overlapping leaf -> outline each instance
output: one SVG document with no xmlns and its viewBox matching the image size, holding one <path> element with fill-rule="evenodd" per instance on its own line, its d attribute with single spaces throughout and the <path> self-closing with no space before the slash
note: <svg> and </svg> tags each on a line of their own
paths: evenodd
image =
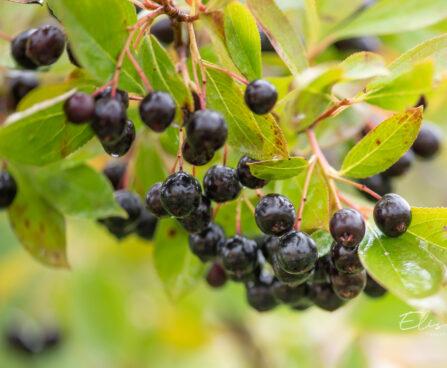
<svg viewBox="0 0 447 368">
<path fill-rule="evenodd" d="M 412 207 L 412 221 L 408 231 L 409 233 L 431 245 L 442 248 L 447 249 L 447 208 L 420 208 Z"/>
<path fill-rule="evenodd" d="M 300 157 L 292 157 L 285 160 L 272 160 L 262 161 L 255 163 L 249 165 L 251 173 L 256 177 L 267 180 L 279 180 L 291 178 L 296 176 L 302 172 L 306 168 L 308 163 L 304 158 Z"/>
</svg>

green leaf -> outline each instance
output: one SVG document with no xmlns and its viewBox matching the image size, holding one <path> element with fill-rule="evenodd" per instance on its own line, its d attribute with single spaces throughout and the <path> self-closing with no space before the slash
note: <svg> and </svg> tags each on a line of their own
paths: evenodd
<svg viewBox="0 0 447 368">
<path fill-rule="evenodd" d="M 440 264 L 426 251 L 420 246 L 424 243 L 412 235 L 407 233 L 397 238 L 389 238 L 380 233 L 376 228 L 369 228 L 365 237 L 360 245 L 359 252 L 360 257 L 363 264 L 372 277 L 385 287 L 391 292 L 404 299 L 421 298 L 435 294 L 441 286 L 443 277 L 443 270 Z"/>
<path fill-rule="evenodd" d="M 159 223 L 155 239 L 154 262 L 157 273 L 163 283 L 168 294 L 173 300 L 177 301 L 188 293 L 196 285 L 203 275 L 204 266 L 197 257 L 192 254 L 188 245 L 188 235 L 174 219 L 165 219 Z"/>
<path fill-rule="evenodd" d="M 417 0 L 408 0 L 404 1 L 398 0 L 382 0 L 364 11 L 338 31 L 334 36 L 338 38 L 346 38 L 355 36 L 370 35 L 378 35 L 398 33 L 422 28 L 439 22 L 447 17 L 447 8 L 444 0 L 427 0 L 423 1 Z"/>
<path fill-rule="evenodd" d="M 447 249 L 447 208 L 422 208 L 412 207 L 412 221 L 410 226 L 408 232 L 423 241 L 431 245 Z"/>
<path fill-rule="evenodd" d="M 332 244 L 334 241 L 331 234 L 326 231 L 320 230 L 318 230 L 311 234 L 311 236 L 314 240 L 318 249 L 318 256 L 321 257 L 329 253 L 331 248 Z"/>
<path fill-rule="evenodd" d="M 18 186 L 18 193 L 13 203 L 9 208 L 9 217 L 13 228 L 20 241 L 27 251 L 36 259 L 43 264 L 54 267 L 62 267 L 69 268 L 66 253 L 66 246 L 65 223 L 64 218 L 61 213 L 52 207 L 40 194 L 36 189 L 30 175 L 22 168 L 9 164 L 7 169 L 11 170 Z"/>
<path fill-rule="evenodd" d="M 385 76 L 390 74 L 389 70 L 386 67 L 386 63 L 384 59 L 381 55 L 370 52 L 360 52 L 351 55 L 340 64 L 344 69 L 344 78 L 350 80 L 359 80 L 366 79 L 378 76 Z"/>
<path fill-rule="evenodd" d="M 134 25 L 137 20 L 134 6 L 131 2 L 119 0 L 109 0 L 106 4 L 100 1 L 82 0 L 48 0 L 49 5 L 66 30 L 73 51 L 81 65 L 87 70 L 89 74 L 101 83 L 106 83 L 112 79 L 116 66 L 118 58 L 124 46 L 129 34 L 127 27 Z M 127 91 L 144 94 L 145 90 L 141 80 L 131 62 L 126 58 L 120 73 L 119 87 Z"/>
<path fill-rule="evenodd" d="M 267 180 L 279 180 L 286 179 L 294 177 L 298 175 L 307 167 L 308 163 L 304 158 L 300 157 L 292 157 L 285 160 L 272 160 L 262 161 L 250 164 L 249 165 L 251 173 L 256 177 Z"/>
<path fill-rule="evenodd" d="M 92 138 L 93 134 L 89 124 L 79 125 L 72 124 L 67 122 L 63 109 L 64 102 L 73 92 L 73 91 L 47 101 L 36 104 L 27 110 L 11 115 L 8 119 L 5 126 L 0 130 L 0 154 L 9 160 L 20 163 L 40 166 L 63 159 L 86 143 Z"/>
<path fill-rule="evenodd" d="M 208 12 L 214 11 L 215 10 L 220 9 L 224 7 L 228 4 L 234 0 L 212 0 L 210 1 L 209 1 L 206 7 Z"/>
<path fill-rule="evenodd" d="M 315 44 L 319 37 L 320 31 L 320 19 L 318 13 L 317 4 L 316 0 L 304 0 L 305 31 L 306 35 L 306 44 L 307 48 Z"/>
<path fill-rule="evenodd" d="M 294 29 L 289 20 L 277 5 L 274 0 L 246 0 L 246 4 L 249 9 L 256 19 L 258 24 L 262 29 L 271 42 L 278 54 L 287 66 L 294 76 L 298 76 L 302 71 L 308 67 L 307 55 L 305 49 L 301 40 Z"/>
<path fill-rule="evenodd" d="M 62 213 L 68 215 L 91 219 L 103 218 L 111 216 L 126 216 L 124 210 L 116 203 L 113 193 L 113 189 L 107 178 L 93 169 L 85 165 L 80 165 L 74 167 L 62 170 L 54 170 L 53 168 L 36 170 L 35 174 L 38 187 L 42 196 Z"/>
<path fill-rule="evenodd" d="M 250 13 L 245 6 L 237 2 L 231 2 L 225 9 L 224 23 L 225 35 L 227 47 L 235 63 L 245 76 L 250 80 L 258 79 L 262 77 L 261 44 L 259 32 L 255 21 Z"/>
<path fill-rule="evenodd" d="M 397 161 L 401 156 L 405 154 L 412 145 L 418 134 L 422 121 L 422 108 L 415 108 L 407 111 L 407 112 L 395 115 L 381 123 L 366 136 L 355 146 L 351 150 L 347 155 L 344 160 L 341 171 L 341 175 L 346 175 L 358 178 L 366 178 L 381 172 L 388 168 Z"/>
</svg>

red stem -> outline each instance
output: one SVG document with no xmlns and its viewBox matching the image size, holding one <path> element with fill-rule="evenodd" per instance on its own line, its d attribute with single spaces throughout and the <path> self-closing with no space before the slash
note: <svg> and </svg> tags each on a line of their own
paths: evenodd
<svg viewBox="0 0 447 368">
<path fill-rule="evenodd" d="M 298 232 L 299 231 L 301 225 L 305 202 L 307 201 L 307 195 L 311 179 L 315 166 L 317 162 L 315 159 L 310 165 L 307 173 L 303 189 L 302 195 L 298 212 L 295 224 L 295 228 Z"/>
<path fill-rule="evenodd" d="M 256 188 L 256 192 L 259 198 L 263 198 L 264 196 L 262 192 L 262 189 L 258 188 L 257 190 Z"/>
<path fill-rule="evenodd" d="M 330 175 L 331 178 L 338 181 L 343 182 L 356 188 L 360 190 L 369 194 L 376 199 L 379 200 L 382 198 L 381 196 L 370 189 L 366 186 L 362 184 L 354 182 L 345 178 L 333 175 Z"/>
<path fill-rule="evenodd" d="M 92 97 L 96 97 L 98 95 L 102 92 L 108 87 L 112 84 L 112 81 L 109 81 L 109 82 L 105 84 L 96 90 L 91 94 Z"/>
<path fill-rule="evenodd" d="M 225 143 L 224 148 L 223 159 L 223 163 L 222 161 L 223 166 L 225 166 L 227 162 L 228 150 L 228 145 L 229 144 Z"/>
<path fill-rule="evenodd" d="M 15 39 L 13 37 L 4 33 L 0 31 L 0 38 L 2 38 L 7 41 L 10 42 L 11 42 Z"/>
<path fill-rule="evenodd" d="M 138 74 L 142 80 L 146 87 L 149 93 L 152 92 L 152 87 L 149 82 L 143 71 L 138 63 L 134 57 L 129 49 L 127 49 L 126 52 L 128 57 L 132 63 L 136 70 Z"/>
<path fill-rule="evenodd" d="M 237 202 L 236 213 L 235 225 L 236 229 L 236 234 L 241 234 L 242 232 L 241 221 L 242 203 L 241 198 L 238 198 Z"/>
<path fill-rule="evenodd" d="M 208 68 L 220 71 L 226 74 L 244 84 L 247 85 L 249 84 L 249 81 L 242 77 L 230 71 L 205 61 L 203 61 L 203 65 Z"/>
</svg>

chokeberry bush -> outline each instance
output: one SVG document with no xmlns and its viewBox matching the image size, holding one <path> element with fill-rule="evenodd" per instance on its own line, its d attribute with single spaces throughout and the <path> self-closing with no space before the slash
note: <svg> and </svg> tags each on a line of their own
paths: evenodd
<svg viewBox="0 0 447 368">
<path fill-rule="evenodd" d="M 8 56 L 0 60 L 7 113 L 0 129 L 0 155 L 4 163 L 0 176 L 0 207 L 8 213 L 12 228 L 26 251 L 40 262 L 52 267 L 68 268 L 66 218 L 78 217 L 90 220 L 118 239 L 137 236 L 154 246 L 154 267 L 172 298 L 184 296 L 201 278 L 217 289 L 229 282 L 244 284 L 248 304 L 259 311 L 269 311 L 282 304 L 299 311 L 315 306 L 328 311 L 337 310 L 362 293 L 378 298 L 387 291 L 417 307 L 441 293 L 447 256 L 447 208 L 415 207 L 394 186 L 396 178 L 405 175 L 416 162 L 424 165 L 442 150 L 442 108 L 447 102 L 447 29 L 440 26 L 432 39 L 408 40 L 408 50 L 392 46 L 392 37 L 380 40 L 371 36 L 403 34 L 431 26 L 447 18 L 445 0 L 389 0 L 375 1 L 305 0 L 295 16 L 284 13 L 281 0 L 186 0 L 46 0 L 50 23 L 16 29 L 14 34 L 0 33 L 3 42 L 8 43 Z M 26 5 L 41 1 L 11 0 Z"/>
</svg>

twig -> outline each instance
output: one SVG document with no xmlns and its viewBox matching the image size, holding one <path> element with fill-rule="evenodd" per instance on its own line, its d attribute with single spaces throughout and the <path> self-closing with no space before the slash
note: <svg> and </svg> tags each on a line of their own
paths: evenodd
<svg viewBox="0 0 447 368">
<path fill-rule="evenodd" d="M 134 50 L 136 50 L 138 47 L 140 42 L 148 28 L 151 26 L 152 22 L 148 21 L 148 22 L 144 24 L 142 28 L 141 28 L 139 33 L 133 45 Z"/>
<path fill-rule="evenodd" d="M 305 181 L 301 198 L 299 207 L 295 224 L 295 228 L 298 232 L 299 231 L 301 225 L 305 202 L 307 201 L 307 195 L 311 179 L 317 160 L 315 160 L 311 162 L 311 163 L 308 170 Z"/>
<path fill-rule="evenodd" d="M 226 74 L 242 83 L 246 85 L 248 85 L 250 82 L 244 78 L 230 71 L 225 69 L 218 66 L 205 61 L 202 61 L 203 65 L 208 68 L 220 71 Z"/>
<path fill-rule="evenodd" d="M 354 187 L 360 190 L 369 194 L 376 199 L 379 200 L 382 198 L 380 195 L 370 189 L 365 185 L 358 183 L 355 182 L 342 177 L 330 174 L 330 177 L 335 180 L 345 183 Z"/>
<path fill-rule="evenodd" d="M 192 23 L 188 23 L 187 25 L 190 42 L 191 55 L 193 62 L 193 68 L 194 76 L 197 87 L 201 108 L 201 109 L 205 109 L 206 105 L 206 84 L 207 86 L 206 72 L 202 61 L 197 43 L 196 37 L 195 36 L 194 27 Z M 196 68 L 194 64 L 198 64 L 199 68 L 201 72 L 202 80 L 202 88 L 201 88 Z"/>
<path fill-rule="evenodd" d="M 228 145 L 226 142 L 224 146 L 224 151 L 223 156 L 222 165 L 225 166 L 227 162 L 228 150 Z"/>
</svg>

